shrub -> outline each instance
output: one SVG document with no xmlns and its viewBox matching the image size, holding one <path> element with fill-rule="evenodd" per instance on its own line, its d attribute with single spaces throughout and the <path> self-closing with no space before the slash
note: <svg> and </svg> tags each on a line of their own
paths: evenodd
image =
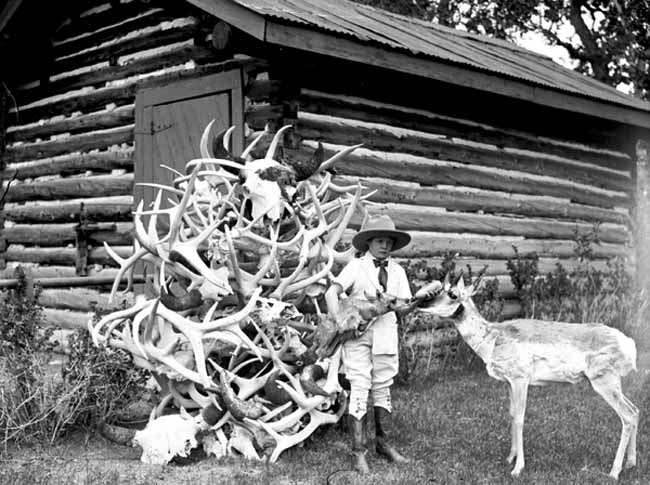
<svg viewBox="0 0 650 485">
<path fill-rule="evenodd" d="M 71 355 L 62 373 L 55 370 L 49 363 L 52 356 L 52 346 L 48 341 L 52 331 L 44 330 L 42 309 L 37 303 L 38 290 L 32 295 L 23 274 L 20 272 L 18 288 L 0 294 L 0 436 L 2 452 L 6 452 L 9 444 L 53 443 L 74 426 L 91 426 L 114 421 L 123 407 L 140 391 L 145 380 L 145 372 L 137 369 L 130 363 L 130 356 L 121 351 L 98 349 L 93 346 L 87 330 L 79 329 L 70 338 Z"/>
<path fill-rule="evenodd" d="M 112 424 L 116 422 L 124 409 L 141 396 L 149 373 L 133 365 L 131 355 L 122 350 L 109 348 L 98 348 L 94 346 L 87 330 L 79 329 L 74 332 L 70 338 L 70 357 L 63 371 L 63 383 L 69 387 L 74 387 L 79 383 L 84 383 L 77 398 L 78 407 L 75 418 L 75 424 L 94 428 L 105 423 Z"/>
<path fill-rule="evenodd" d="M 641 306 L 640 296 L 636 291 L 632 275 L 621 258 L 614 258 L 607 261 L 605 269 L 599 269 L 594 262 L 592 245 L 598 243 L 597 239 L 590 235 L 576 237 L 577 246 L 575 254 L 578 264 L 569 272 L 559 262 L 549 274 L 541 275 L 538 268 L 538 257 L 534 254 L 527 258 L 522 258 L 515 247 L 515 258 L 508 260 L 507 266 L 525 317 L 554 321 L 603 323 L 618 329 L 624 329 L 628 323 L 633 322 L 635 313 Z"/>
</svg>

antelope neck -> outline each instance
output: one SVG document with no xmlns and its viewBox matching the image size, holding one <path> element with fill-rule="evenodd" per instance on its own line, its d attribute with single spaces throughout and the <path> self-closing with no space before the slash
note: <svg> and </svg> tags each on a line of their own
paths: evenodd
<svg viewBox="0 0 650 485">
<path fill-rule="evenodd" d="M 482 345 L 486 342 L 486 337 L 489 331 L 488 327 L 488 323 L 479 313 L 474 304 L 470 301 L 459 305 L 452 317 L 458 331 L 469 346 L 485 361 L 489 350 Z"/>
</svg>

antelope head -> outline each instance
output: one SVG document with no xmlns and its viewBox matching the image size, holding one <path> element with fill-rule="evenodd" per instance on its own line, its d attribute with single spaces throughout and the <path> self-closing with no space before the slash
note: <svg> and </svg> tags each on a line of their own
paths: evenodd
<svg viewBox="0 0 650 485">
<path fill-rule="evenodd" d="M 484 268 L 472 284 L 465 286 L 464 280 L 462 274 L 455 285 L 451 284 L 449 272 L 442 283 L 435 281 L 426 285 L 418 291 L 416 293 L 413 298 L 417 305 L 417 310 L 423 313 L 430 314 L 442 318 L 447 318 L 451 317 L 465 305 L 469 303 L 472 297 L 476 292 L 481 280 L 481 278 L 486 268 Z"/>
</svg>

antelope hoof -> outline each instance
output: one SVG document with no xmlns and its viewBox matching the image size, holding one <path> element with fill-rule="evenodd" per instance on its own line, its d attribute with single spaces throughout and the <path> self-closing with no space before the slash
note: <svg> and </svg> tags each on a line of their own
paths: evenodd
<svg viewBox="0 0 650 485">
<path fill-rule="evenodd" d="M 627 469 L 632 468 L 636 466 L 636 457 L 632 458 L 628 458 L 624 466 L 624 469 Z"/>
<path fill-rule="evenodd" d="M 516 456 L 516 452 L 511 452 L 506 458 L 506 462 L 510 464 L 513 463 L 514 460 Z"/>
<path fill-rule="evenodd" d="M 516 477 L 518 477 L 523 469 L 523 466 L 518 466 L 516 465 L 511 472 L 511 476 Z"/>
</svg>

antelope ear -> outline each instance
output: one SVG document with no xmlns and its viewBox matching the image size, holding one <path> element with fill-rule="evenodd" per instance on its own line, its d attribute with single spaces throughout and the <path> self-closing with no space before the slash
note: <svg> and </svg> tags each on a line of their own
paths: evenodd
<svg viewBox="0 0 650 485">
<path fill-rule="evenodd" d="M 450 280 L 450 274 L 451 273 L 447 272 L 443 281 L 443 288 L 445 291 L 449 291 L 451 285 Z"/>
<path fill-rule="evenodd" d="M 458 290 L 460 295 L 463 295 L 465 292 L 465 285 L 463 276 L 461 273 L 461 275 L 456 286 L 456 287 Z"/>
</svg>

